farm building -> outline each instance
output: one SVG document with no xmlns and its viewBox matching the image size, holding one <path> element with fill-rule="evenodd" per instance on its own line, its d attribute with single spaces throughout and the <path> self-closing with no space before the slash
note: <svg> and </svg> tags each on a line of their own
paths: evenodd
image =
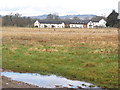
<svg viewBox="0 0 120 90">
<path fill-rule="evenodd" d="M 38 27 L 39 29 L 40 25 L 40 24 L 38 20 L 36 20 L 34 24 L 34 27 Z"/>
<path fill-rule="evenodd" d="M 86 20 L 72 21 L 54 21 L 40 20 L 41 21 L 36 20 L 34 24 L 34 27 L 43 28 L 91 28 L 102 27 L 106 27 L 106 21 L 103 19 L 99 20 Z"/>
<path fill-rule="evenodd" d="M 87 28 L 87 23 L 89 22 L 88 19 L 86 23 L 86 20 L 82 21 L 81 20 L 77 21 L 71 21 L 73 20 L 69 21 L 54 21 L 42 20 L 38 20 L 40 21 L 36 20 L 34 24 L 34 27 L 43 28 Z"/>
<path fill-rule="evenodd" d="M 94 21 L 89 21 L 87 25 L 87 28 L 99 28 L 97 27 L 101 28 L 105 28 L 106 27 L 106 23 L 107 23 L 104 19 L 100 19 L 102 20 L 96 21 L 92 20 Z"/>
<path fill-rule="evenodd" d="M 88 25 L 89 20 L 81 20 L 79 21 L 75 22 L 77 21 L 70 22 L 69 26 L 71 27 L 69 28 L 87 28 L 87 23 Z"/>
<path fill-rule="evenodd" d="M 43 28 L 65 28 L 65 26 L 64 22 L 52 21 L 40 21 L 36 20 L 35 24 L 34 22 L 34 27 Z"/>
<path fill-rule="evenodd" d="M 72 23 L 74 24 L 70 24 L 70 28 L 83 28 L 84 25 L 79 23 Z"/>
</svg>

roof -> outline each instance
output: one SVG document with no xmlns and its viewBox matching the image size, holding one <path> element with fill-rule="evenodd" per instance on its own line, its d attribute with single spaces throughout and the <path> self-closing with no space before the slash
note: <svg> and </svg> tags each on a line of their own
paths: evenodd
<svg viewBox="0 0 120 90">
<path fill-rule="evenodd" d="M 51 21 L 47 20 L 39 20 L 39 23 L 52 24 L 60 24 L 64 22 L 61 21 L 59 21 L 55 20 L 57 21 L 49 20 Z"/>
<path fill-rule="evenodd" d="M 86 24 L 91 20 L 39 20 L 38 19 L 39 23 L 48 24 L 59 24 L 63 23 L 68 24 Z"/>
<path fill-rule="evenodd" d="M 95 17 L 94 17 L 90 20 L 93 22 L 98 22 L 102 19 L 106 20 L 106 18 L 101 16 L 97 16 Z"/>
</svg>

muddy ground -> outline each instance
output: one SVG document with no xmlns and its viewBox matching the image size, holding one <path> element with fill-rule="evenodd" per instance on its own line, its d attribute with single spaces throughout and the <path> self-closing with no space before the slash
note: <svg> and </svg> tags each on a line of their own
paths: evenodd
<svg viewBox="0 0 120 90">
<path fill-rule="evenodd" d="M 0 89 L 1 87 L 4 88 L 40 88 L 37 86 L 33 85 L 21 82 L 13 80 L 10 80 L 12 79 L 4 76 L 0 76 Z M 2 72 L 5 71 L 3 72 L 8 71 L 8 72 L 12 70 L 1 70 Z"/>
<path fill-rule="evenodd" d="M 2 88 L 39 88 L 36 86 L 25 83 L 12 80 L 9 78 L 2 76 Z"/>
</svg>

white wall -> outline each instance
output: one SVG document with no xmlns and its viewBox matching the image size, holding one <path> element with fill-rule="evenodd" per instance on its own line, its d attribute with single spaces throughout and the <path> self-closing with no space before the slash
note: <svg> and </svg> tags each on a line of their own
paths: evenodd
<svg viewBox="0 0 120 90">
<path fill-rule="evenodd" d="M 34 27 L 38 27 L 39 29 L 40 25 L 40 24 L 38 20 L 36 20 L 34 24 Z"/>
<path fill-rule="evenodd" d="M 102 19 L 98 22 L 94 22 L 90 21 L 87 25 L 87 29 L 88 28 L 101 27 L 106 27 L 106 23 L 108 23 L 103 19 Z"/>
<path fill-rule="evenodd" d="M 65 26 L 65 24 L 64 23 L 60 24 L 46 24 L 40 23 L 40 28 L 64 28 Z M 48 27 L 45 27 L 46 26 Z M 55 27 L 52 27 L 53 26 Z"/>
<path fill-rule="evenodd" d="M 83 28 L 83 24 L 70 24 L 70 28 Z"/>
<path fill-rule="evenodd" d="M 106 23 L 108 23 L 103 19 L 102 18 L 99 22 L 99 26 L 104 27 L 106 27 Z"/>
<path fill-rule="evenodd" d="M 93 28 L 94 26 L 93 25 L 95 24 L 91 21 L 87 24 L 87 28 Z"/>
</svg>

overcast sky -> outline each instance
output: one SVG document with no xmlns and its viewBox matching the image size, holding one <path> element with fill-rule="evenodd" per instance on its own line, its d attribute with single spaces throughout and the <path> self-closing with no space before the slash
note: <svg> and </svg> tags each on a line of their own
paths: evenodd
<svg viewBox="0 0 120 90">
<path fill-rule="evenodd" d="M 35 16 L 45 14 L 53 13 L 57 13 L 61 16 L 62 15 L 84 14 L 89 14 L 102 15 L 106 16 L 110 14 L 114 8 L 118 13 L 118 1 L 120 1 L 120 0 L 0 0 L 0 15 L 7 15 L 11 13 L 11 12 L 14 13 L 19 13 L 23 15 L 21 16 Z"/>
</svg>

